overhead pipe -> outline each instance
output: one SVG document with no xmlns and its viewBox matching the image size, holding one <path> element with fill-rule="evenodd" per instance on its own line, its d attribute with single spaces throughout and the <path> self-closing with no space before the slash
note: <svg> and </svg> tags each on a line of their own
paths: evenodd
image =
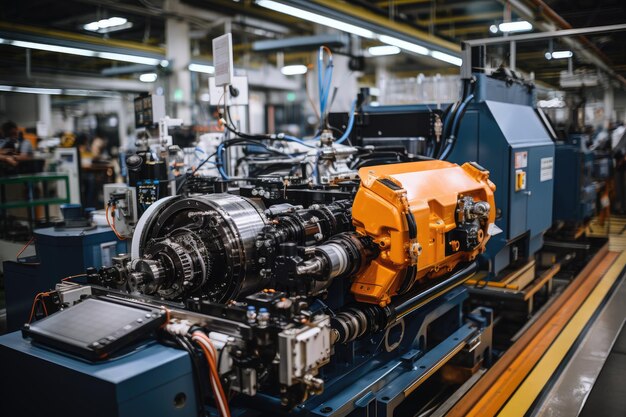
<svg viewBox="0 0 626 417">
<path fill-rule="evenodd" d="M 510 5 L 518 15 L 530 21 L 545 31 L 552 31 L 560 27 L 562 29 L 573 29 L 572 25 L 564 19 L 555 11 L 551 8 L 542 0 L 529 0 L 545 14 L 551 21 L 553 25 L 537 21 L 536 14 L 523 3 L 518 0 L 497 0 L 504 5 Z M 607 64 L 608 60 L 605 54 L 601 51 L 587 37 L 580 35 L 580 41 L 568 38 L 563 38 L 563 41 L 571 48 L 576 50 L 585 59 L 620 82 L 624 86 L 626 86 L 626 78 L 618 74 Z M 595 52 L 590 52 L 582 43 Z"/>
</svg>

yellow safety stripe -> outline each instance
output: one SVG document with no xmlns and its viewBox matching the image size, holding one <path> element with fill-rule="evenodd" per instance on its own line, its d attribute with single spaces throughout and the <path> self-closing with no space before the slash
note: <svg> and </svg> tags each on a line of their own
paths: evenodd
<svg viewBox="0 0 626 417">
<path fill-rule="evenodd" d="M 605 297 L 619 277 L 622 270 L 626 264 L 626 251 L 622 253 L 613 264 L 576 313 L 535 367 L 498 414 L 499 417 L 505 417 L 524 416 L 544 387 L 551 378 L 573 344 L 602 302 Z"/>
</svg>

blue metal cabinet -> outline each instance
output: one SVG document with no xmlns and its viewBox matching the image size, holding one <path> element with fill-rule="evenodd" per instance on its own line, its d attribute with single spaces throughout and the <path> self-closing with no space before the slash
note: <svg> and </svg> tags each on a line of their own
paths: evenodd
<svg viewBox="0 0 626 417">
<path fill-rule="evenodd" d="M 98 363 L 89 363 L 33 345 L 22 338 L 19 331 L 0 337 L 0 361 L 3 367 L 3 375 L 11 375 L 11 380 L 1 391 L 0 414 L 4 416 L 125 417 L 160 416 L 197 417 L 197 408 L 192 372 L 191 360 L 186 352 L 154 343 L 150 343 L 140 347 L 137 351 L 115 359 Z"/>
<path fill-rule="evenodd" d="M 555 222 L 562 222 L 571 227 L 578 227 L 595 214 L 597 190 L 593 182 L 594 156 L 593 152 L 584 150 L 578 138 L 570 138 L 569 143 L 558 143 L 556 147 L 555 168 L 555 183 L 553 217 Z"/>
<path fill-rule="evenodd" d="M 543 234 L 552 224 L 552 209 L 554 178 L 554 143 L 532 105 L 534 96 L 525 85 L 511 84 L 478 73 L 473 99 L 461 122 L 457 143 L 448 160 L 459 163 L 475 161 L 490 171 L 490 178 L 496 185 L 495 199 L 497 210 L 496 224 L 503 232 L 492 237 L 487 246 L 487 255 L 492 275 L 498 274 L 516 258 L 526 258 L 532 256 L 543 245 Z"/>
<path fill-rule="evenodd" d="M 90 230 L 79 229 L 59 231 L 52 228 L 35 229 L 34 235 L 37 252 L 40 263 L 36 265 L 23 264 L 12 261 L 4 261 L 5 283 L 5 292 L 7 311 L 7 327 L 9 331 L 17 330 L 27 321 L 34 298 L 37 293 L 52 289 L 63 277 L 84 273 L 87 267 L 103 267 L 103 261 L 110 266 L 110 255 L 127 252 L 127 243 L 116 238 L 114 233 L 108 228 L 97 228 Z"/>
</svg>

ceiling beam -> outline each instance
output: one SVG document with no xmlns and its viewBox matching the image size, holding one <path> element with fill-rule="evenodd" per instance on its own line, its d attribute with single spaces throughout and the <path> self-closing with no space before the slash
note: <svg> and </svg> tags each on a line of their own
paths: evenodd
<svg viewBox="0 0 626 417">
<path fill-rule="evenodd" d="M 488 25 L 479 25 L 481 26 L 456 27 L 452 27 L 448 29 L 442 29 L 438 31 L 447 36 L 452 37 L 456 37 L 459 35 L 463 35 L 472 34 L 476 33 L 487 34 L 488 30 Z"/>
<path fill-rule="evenodd" d="M 147 92 L 154 88 L 152 84 L 134 80 L 115 78 L 105 78 L 100 76 L 94 77 L 85 77 L 81 76 L 39 73 L 32 73 L 30 78 L 25 75 L 12 73 L 13 74 L 2 74 L 3 83 L 12 85 L 23 86 L 47 88 L 76 89 L 83 89 L 109 91 L 128 92 Z"/>
<path fill-rule="evenodd" d="M 444 39 L 438 36 L 436 36 L 405 23 L 395 22 L 386 17 L 361 7 L 355 5 L 333 0 L 315 0 L 309 1 L 295 0 L 291 0 L 290 4 L 296 7 L 306 8 L 307 3 L 311 7 L 316 6 L 315 9 L 324 9 L 334 12 L 335 16 L 339 15 L 352 18 L 352 20 L 357 21 L 361 27 L 372 28 L 376 31 L 393 36 L 401 35 L 420 41 L 427 47 L 434 49 L 438 49 L 448 53 L 459 54 L 461 49 L 459 44 Z"/>
<path fill-rule="evenodd" d="M 65 40 L 69 41 L 122 49 L 132 50 L 136 52 L 144 52 L 161 55 L 165 53 L 165 48 L 148 45 L 143 43 L 110 39 L 106 39 L 89 35 L 42 28 L 5 22 L 0 22 L 0 30 L 38 36 L 60 40 Z"/>
<path fill-rule="evenodd" d="M 376 6 L 381 7 L 398 6 L 411 5 L 418 4 L 429 3 L 432 1 L 430 0 L 388 0 L 386 1 L 380 1 L 376 3 Z"/>
<path fill-rule="evenodd" d="M 502 19 L 502 12 L 488 12 L 484 13 L 479 13 L 464 15 L 454 16 L 438 17 L 431 19 L 417 20 L 417 23 L 424 26 L 427 26 L 431 24 L 440 25 L 455 23 L 460 23 L 482 21 L 489 20 Z"/>
</svg>

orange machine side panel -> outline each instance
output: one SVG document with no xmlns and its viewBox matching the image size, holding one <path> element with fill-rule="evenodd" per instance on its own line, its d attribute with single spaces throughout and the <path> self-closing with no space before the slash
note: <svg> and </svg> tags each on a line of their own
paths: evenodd
<svg viewBox="0 0 626 417">
<path fill-rule="evenodd" d="M 381 253 L 360 276 L 355 277 L 351 290 L 359 301 L 386 305 L 402 286 L 409 267 L 416 268 L 415 282 L 428 278 L 436 277 L 453 269 L 459 262 L 472 260 L 483 251 L 488 238 L 488 226 L 495 221 L 495 207 L 493 195 L 495 187 L 488 179 L 488 172 L 470 164 L 458 165 L 443 161 L 428 161 L 361 168 L 359 172 L 362 184 L 355 198 L 352 210 L 353 222 L 358 233 L 370 236 L 381 249 Z M 488 202 L 491 208 L 488 219 L 482 228 L 480 245 L 472 251 L 459 251 L 446 247 L 446 234 L 457 227 L 457 206 L 461 197 L 472 197 L 474 201 Z M 409 237 L 409 211 L 412 215 L 417 229 L 417 237 Z"/>
</svg>

